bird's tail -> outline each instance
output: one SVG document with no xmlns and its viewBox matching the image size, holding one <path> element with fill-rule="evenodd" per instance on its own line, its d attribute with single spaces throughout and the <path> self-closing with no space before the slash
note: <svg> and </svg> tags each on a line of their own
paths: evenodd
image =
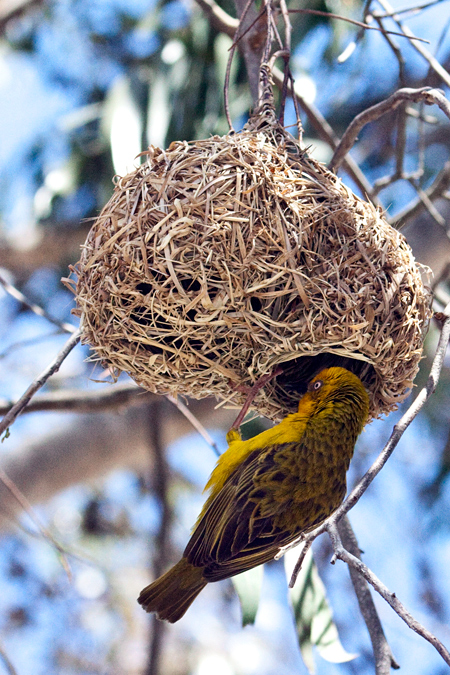
<svg viewBox="0 0 450 675">
<path fill-rule="evenodd" d="M 186 558 L 182 558 L 179 562 L 166 573 L 141 591 L 138 601 L 147 612 L 156 612 L 159 619 L 167 620 L 171 623 L 178 621 L 185 613 L 191 604 L 207 583 L 202 576 L 202 568 L 196 567 L 187 562 Z"/>
</svg>

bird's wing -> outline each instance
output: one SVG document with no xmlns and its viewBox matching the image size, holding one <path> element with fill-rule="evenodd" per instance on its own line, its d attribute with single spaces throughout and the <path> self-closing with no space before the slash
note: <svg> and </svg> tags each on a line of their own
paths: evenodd
<svg viewBox="0 0 450 675">
<path fill-rule="evenodd" d="M 276 482 L 277 466 L 276 458 L 281 446 L 277 445 L 273 449 L 254 450 L 229 477 L 218 494 L 211 499 L 195 529 L 183 555 L 194 565 L 208 568 L 212 572 L 217 564 L 220 568 L 220 575 L 214 578 L 225 578 L 273 558 L 279 547 L 284 545 L 298 536 L 299 531 L 284 528 L 274 523 L 274 518 L 290 506 L 288 501 L 280 502 L 273 498 L 270 482 L 258 480 L 260 476 L 273 475 Z M 297 444 L 283 444 L 283 449 L 289 453 L 298 450 Z"/>
</svg>

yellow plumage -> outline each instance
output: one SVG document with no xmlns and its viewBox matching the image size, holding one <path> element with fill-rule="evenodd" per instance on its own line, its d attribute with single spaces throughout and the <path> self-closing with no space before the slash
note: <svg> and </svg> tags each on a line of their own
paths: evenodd
<svg viewBox="0 0 450 675">
<path fill-rule="evenodd" d="M 233 428 L 227 435 L 228 449 L 219 459 L 205 488 L 210 491 L 180 562 L 142 591 L 138 601 L 148 612 L 155 611 L 161 619 L 175 622 L 182 616 L 206 583 L 230 577 L 274 558 L 280 547 L 287 545 L 303 533 L 315 528 L 333 512 L 344 499 L 346 488 L 346 473 L 353 453 L 356 440 L 367 419 L 369 407 L 368 395 L 358 377 L 344 368 L 333 367 L 321 371 L 311 382 L 305 395 L 300 400 L 297 413 L 289 415 L 277 425 L 246 441 L 241 440 L 239 432 Z"/>
</svg>

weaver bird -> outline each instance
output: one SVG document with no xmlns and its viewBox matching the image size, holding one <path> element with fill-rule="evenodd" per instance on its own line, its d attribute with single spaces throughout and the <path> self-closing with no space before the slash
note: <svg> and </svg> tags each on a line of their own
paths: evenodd
<svg viewBox="0 0 450 675">
<path fill-rule="evenodd" d="M 210 491 L 180 561 L 161 577 L 142 590 L 138 601 L 147 612 L 156 612 L 158 617 L 173 623 L 179 620 L 206 584 L 233 576 L 273 559 L 280 549 L 320 524 L 342 504 L 346 490 L 346 472 L 353 454 L 356 441 L 368 417 L 370 399 L 358 376 L 343 368 L 332 367 L 323 370 L 312 379 L 298 406 L 298 412 L 289 415 L 277 425 L 246 441 L 241 440 L 239 431 L 234 428 L 227 434 L 228 448 L 218 460 L 205 489 Z"/>
</svg>

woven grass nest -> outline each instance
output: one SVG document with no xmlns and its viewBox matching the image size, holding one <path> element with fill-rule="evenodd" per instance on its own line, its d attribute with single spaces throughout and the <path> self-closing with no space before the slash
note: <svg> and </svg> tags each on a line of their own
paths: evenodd
<svg viewBox="0 0 450 675">
<path fill-rule="evenodd" d="M 405 238 L 391 227 L 374 206 L 355 196 L 335 175 L 306 154 L 270 113 L 253 116 L 242 132 L 192 142 L 175 142 L 166 150 L 150 147 L 146 161 L 137 170 L 117 180 L 114 193 L 93 225 L 76 268 L 76 294 L 84 341 L 93 347 L 95 355 L 116 376 L 123 370 L 147 390 L 199 398 L 213 396 L 235 407 L 245 402 L 243 386 L 250 385 L 280 363 L 284 372 L 264 387 L 255 398 L 254 409 L 275 421 L 295 410 L 307 380 L 325 365 L 344 365 L 360 375 L 370 392 L 372 418 L 393 410 L 410 390 L 421 357 L 423 339 L 430 316 L 430 296 Z"/>
</svg>

